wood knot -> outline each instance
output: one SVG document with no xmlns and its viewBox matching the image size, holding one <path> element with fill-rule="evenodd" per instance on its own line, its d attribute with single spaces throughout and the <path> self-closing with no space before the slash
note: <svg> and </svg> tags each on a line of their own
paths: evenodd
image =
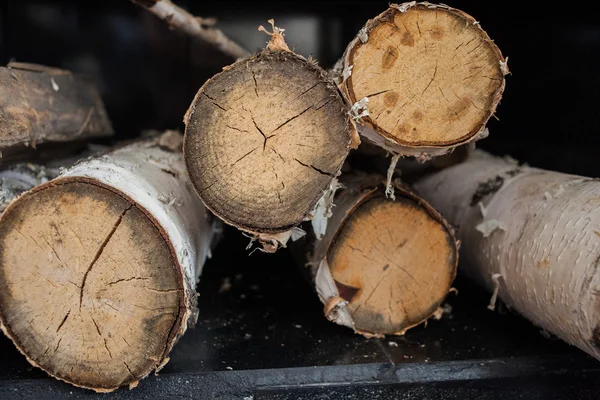
<svg viewBox="0 0 600 400">
<path fill-rule="evenodd" d="M 393 92 L 389 92 L 384 95 L 384 105 L 387 107 L 392 107 L 397 103 L 399 96 L 397 93 Z"/>
<path fill-rule="evenodd" d="M 391 68 L 394 64 L 396 61 L 398 57 L 398 49 L 390 45 L 387 49 L 385 53 L 382 58 L 382 68 L 387 69 Z"/>
<path fill-rule="evenodd" d="M 410 47 L 413 47 L 414 45 L 414 40 L 413 36 L 409 31 L 405 31 L 402 36 L 400 43 L 403 45 Z"/>
<path fill-rule="evenodd" d="M 439 40 L 444 37 L 444 31 L 438 26 L 437 26 L 430 30 L 430 34 L 433 39 Z"/>
<path fill-rule="evenodd" d="M 423 119 L 423 114 L 421 111 L 417 110 L 412 113 L 412 119 L 417 123 L 422 121 Z"/>
</svg>

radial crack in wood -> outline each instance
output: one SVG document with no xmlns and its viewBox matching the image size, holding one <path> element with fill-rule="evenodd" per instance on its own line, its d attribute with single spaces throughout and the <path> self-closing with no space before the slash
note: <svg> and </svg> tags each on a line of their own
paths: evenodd
<svg viewBox="0 0 600 400">
<path fill-rule="evenodd" d="M 152 221 L 121 196 L 107 189 L 88 183 L 71 182 L 47 186 L 23 197 L 16 207 L 10 207 L 3 216 L 0 228 L 0 308 L 6 329 L 21 341 L 17 344 L 31 359 L 53 375 L 86 386 L 119 386 L 131 380 L 131 373 L 124 367 L 123 359 L 130 365 L 136 379 L 142 377 L 147 369 L 152 367 L 152 358 L 160 359 L 172 327 L 177 321 L 181 300 L 178 293 L 158 293 L 145 290 L 145 286 L 173 289 L 182 289 L 175 273 L 174 261 L 167 244 Z M 119 285 L 108 285 L 126 271 L 134 277 L 151 277 L 147 282 L 130 280 Z M 56 343 L 56 352 L 45 353 L 48 343 Z M 137 304 L 153 309 L 161 309 L 169 312 L 158 312 L 137 308 Z M 67 284 L 69 280 L 82 282 L 80 288 Z M 118 313 L 107 306 L 108 302 L 118 309 Z M 40 276 L 54 284 L 47 286 Z M 75 368 L 68 374 L 63 374 L 70 366 Z M 29 243 L 47 243 L 39 247 Z M 131 350 L 124 340 L 136 347 Z M 140 359 L 139 352 L 149 356 Z M 58 328 L 49 331 L 48 326 Z"/>
<path fill-rule="evenodd" d="M 232 65 L 211 79 L 200 89 L 185 118 L 186 128 L 184 152 L 189 175 L 199 195 L 207 207 L 226 222 L 252 234 L 273 234 L 285 232 L 310 217 L 310 212 L 341 167 L 351 147 L 355 147 L 358 139 L 340 94 L 323 70 L 294 53 L 265 50 L 257 55 Z"/>
<path fill-rule="evenodd" d="M 111 391 L 123 385 L 136 386 L 138 381 L 164 365 L 173 346 L 189 325 L 195 324 L 196 302 L 195 285 L 208 252 L 212 235 L 212 226 L 185 173 L 182 152 L 163 150 L 160 137 L 130 144 L 100 157 L 87 159 L 77 164 L 52 181 L 37 186 L 12 202 L 0 216 L 0 327 L 34 366 L 40 367 L 50 375 L 75 385 L 101 392 Z M 167 192 L 177 201 L 160 199 Z"/>
</svg>

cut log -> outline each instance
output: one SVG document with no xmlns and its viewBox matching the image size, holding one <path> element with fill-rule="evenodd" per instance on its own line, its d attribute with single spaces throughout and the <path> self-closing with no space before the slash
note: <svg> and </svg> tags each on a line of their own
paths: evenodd
<svg viewBox="0 0 600 400">
<path fill-rule="evenodd" d="M 314 63 L 285 49 L 281 34 L 276 29 L 268 49 L 228 67 L 201 87 L 185 117 L 186 130 L 184 144 L 184 153 L 188 172 L 197 191 L 207 208 L 227 223 L 258 238 L 266 251 L 274 251 L 290 237 L 291 229 L 311 217 L 311 212 L 340 170 L 349 150 L 357 147 L 359 140 L 339 91 L 323 70 Z"/>
<path fill-rule="evenodd" d="M 204 18 L 194 16 L 169 0 L 130 0 L 134 3 L 146 9 L 161 19 L 166 21 L 170 28 L 175 28 L 179 29 L 192 37 L 197 38 L 214 46 L 220 50 L 225 54 L 235 59 L 245 57 L 250 54 L 238 44 L 231 40 L 221 31 L 213 27 L 216 21 L 214 19 Z"/>
<path fill-rule="evenodd" d="M 396 201 L 386 199 L 384 177 L 363 176 L 347 178 L 335 198 L 335 206 L 325 228 L 317 228 L 308 264 L 315 287 L 320 299 L 324 305 L 324 314 L 329 320 L 348 327 L 365 336 L 402 335 L 410 328 L 422 323 L 434 315 L 439 315 L 439 308 L 449 291 L 456 274 L 458 258 L 458 249 L 453 230 L 439 213 L 405 187 L 396 184 Z M 319 233 L 325 234 L 318 240 Z"/>
<path fill-rule="evenodd" d="M 208 215 L 187 180 L 182 153 L 163 150 L 156 139 L 128 145 L 101 157 L 82 161 L 56 179 L 36 187 L 10 204 L 0 218 L 0 322 L 4 332 L 33 365 L 42 369 L 52 376 L 78 386 L 102 392 L 113 390 L 123 385 L 135 386 L 139 380 L 166 364 L 173 345 L 197 316 L 195 286 L 208 251 L 212 230 Z"/>
<path fill-rule="evenodd" d="M 462 255 L 461 271 L 480 283 L 509 306 L 538 326 L 600 359 L 600 219 L 600 184 L 598 180 L 528 167 L 476 151 L 465 162 L 441 171 L 423 180 L 415 186 L 422 195 L 444 214 L 451 222 L 459 225 Z"/>
<path fill-rule="evenodd" d="M 83 78 L 64 70 L 34 64 L 10 63 L 5 67 L 0 67 L 0 150 L 13 146 L 26 144 L 33 147 L 42 142 L 67 142 L 112 135 L 113 130 L 99 93 L 95 86 Z"/>
<path fill-rule="evenodd" d="M 422 159 L 445 153 L 458 146 L 478 139 L 486 134 L 485 127 L 488 120 L 494 113 L 503 93 L 505 82 L 504 76 L 508 71 L 507 64 L 500 51 L 475 19 L 461 11 L 444 5 L 411 2 L 398 5 L 392 5 L 384 12 L 368 22 L 349 45 L 334 71 L 343 92 L 359 122 L 359 133 L 374 143 L 400 155 L 416 156 Z"/>
</svg>

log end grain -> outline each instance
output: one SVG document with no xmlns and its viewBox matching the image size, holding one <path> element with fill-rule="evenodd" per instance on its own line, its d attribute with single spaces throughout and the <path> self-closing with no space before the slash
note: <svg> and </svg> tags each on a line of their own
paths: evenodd
<svg viewBox="0 0 600 400">
<path fill-rule="evenodd" d="M 268 234 L 286 232 L 306 219 L 326 188 L 339 171 L 351 147 L 356 147 L 357 135 L 342 98 L 334 84 L 318 66 L 291 52 L 265 50 L 257 55 L 232 65 L 206 83 L 199 91 L 186 116 L 184 152 L 188 172 L 198 194 L 209 209 L 226 222 L 248 232 Z"/>
<path fill-rule="evenodd" d="M 362 122 L 391 143 L 410 149 L 419 148 L 430 149 L 444 147 L 452 148 L 478 138 L 500 101 L 505 85 L 506 61 L 498 48 L 475 19 L 461 11 L 445 6 L 437 6 L 427 3 L 408 3 L 399 6 L 394 5 L 367 24 L 347 49 L 344 59 L 344 70 L 351 68 L 351 73 L 340 86 L 352 105 L 366 97 L 369 115 L 362 118 Z"/>
<path fill-rule="evenodd" d="M 135 386 L 139 380 L 163 364 L 183 323 L 185 308 L 182 274 L 170 245 L 156 222 L 128 198 L 93 181 L 82 178 L 61 178 L 38 187 L 10 205 L 0 219 L 0 322 L 5 333 L 32 364 L 41 368 L 52 376 L 75 385 L 99 391 L 111 391 L 123 385 Z"/>
<path fill-rule="evenodd" d="M 398 192 L 395 202 L 385 198 L 381 191 L 378 194 L 360 203 L 347 218 L 329 249 L 327 257 L 332 277 L 340 297 L 345 300 L 356 331 L 369 336 L 379 336 L 389 334 L 402 334 L 408 329 L 425 321 L 434 314 L 448 293 L 455 277 L 458 257 L 457 244 L 452 230 L 436 211 L 410 194 Z"/>
</svg>

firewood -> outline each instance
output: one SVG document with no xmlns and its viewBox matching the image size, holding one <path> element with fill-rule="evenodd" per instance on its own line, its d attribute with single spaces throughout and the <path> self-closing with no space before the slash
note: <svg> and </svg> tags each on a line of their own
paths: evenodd
<svg viewBox="0 0 600 400">
<path fill-rule="evenodd" d="M 37 144 L 44 142 L 68 142 L 113 135 L 113 130 L 97 88 L 89 81 L 68 71 L 34 64 L 10 63 L 5 67 L 0 67 L 0 150 L 14 146 L 26 144 L 35 148 Z"/>
<path fill-rule="evenodd" d="M 346 99 L 352 106 L 353 113 L 360 123 L 358 129 L 362 136 L 393 153 L 408 156 L 415 156 L 422 160 L 445 153 L 458 146 L 479 139 L 487 134 L 485 127 L 488 120 L 494 113 L 503 93 L 505 82 L 504 76 L 508 71 L 507 62 L 498 48 L 474 18 L 461 11 L 444 5 L 411 2 L 391 6 L 384 12 L 368 22 L 349 45 L 334 71 Z"/>
<path fill-rule="evenodd" d="M 420 193 L 448 218 L 450 222 L 457 224 L 462 253 L 461 271 L 477 281 L 494 294 L 489 307 L 493 309 L 496 296 L 536 325 L 600 359 L 600 318 L 598 296 L 600 285 L 600 182 L 594 179 L 528 167 L 509 160 L 494 157 L 477 150 L 464 162 L 433 174 L 415 185 Z"/>
<path fill-rule="evenodd" d="M 358 145 L 359 139 L 339 91 L 324 71 L 313 62 L 288 50 L 279 28 L 273 27 L 274 31 L 268 49 L 228 67 L 201 86 L 185 117 L 184 153 L 187 169 L 193 184 L 207 208 L 227 223 L 251 235 L 262 243 L 265 251 L 274 251 L 288 240 L 294 227 L 312 217 L 311 212 L 341 168 L 350 150 Z"/>
<path fill-rule="evenodd" d="M 428 204 L 405 187 L 395 183 L 397 197 L 395 202 L 385 197 L 384 177 L 366 175 L 345 177 L 342 188 L 337 192 L 333 206 L 329 205 L 330 217 L 326 220 L 313 222 L 315 235 L 308 264 L 315 288 L 324 307 L 324 314 L 329 320 L 348 327 L 365 336 L 402 335 L 409 329 L 424 322 L 430 317 L 440 315 L 440 305 L 449 292 L 456 273 L 458 258 L 458 248 L 452 227 Z"/>
<path fill-rule="evenodd" d="M 42 369 L 52 376 L 78 386 L 101 392 L 111 391 L 123 385 L 136 386 L 138 381 L 164 365 L 173 346 L 197 317 L 195 285 L 208 252 L 212 233 L 209 217 L 190 185 L 186 174 L 182 154 L 160 148 L 157 138 L 130 144 L 100 157 L 83 160 L 57 178 L 28 191 L 9 205 L 0 218 L 0 324 L 4 332 L 33 365 Z"/>
</svg>

